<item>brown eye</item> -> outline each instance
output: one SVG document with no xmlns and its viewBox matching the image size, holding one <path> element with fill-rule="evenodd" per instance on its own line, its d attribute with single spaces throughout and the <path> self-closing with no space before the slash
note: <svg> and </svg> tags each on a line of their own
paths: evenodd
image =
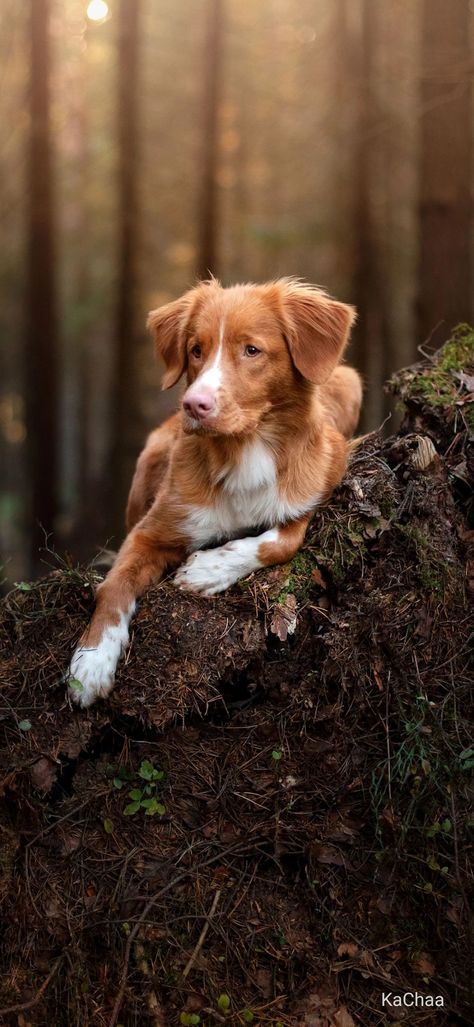
<svg viewBox="0 0 474 1027">
<path fill-rule="evenodd" d="M 196 358 L 200 358 L 202 354 L 201 346 L 199 344 L 195 344 L 192 348 L 191 350 L 191 354 Z"/>
<path fill-rule="evenodd" d="M 253 357 L 257 355 L 261 352 L 258 348 L 252 345 L 247 345 L 245 348 L 245 355 L 251 357 Z"/>
</svg>

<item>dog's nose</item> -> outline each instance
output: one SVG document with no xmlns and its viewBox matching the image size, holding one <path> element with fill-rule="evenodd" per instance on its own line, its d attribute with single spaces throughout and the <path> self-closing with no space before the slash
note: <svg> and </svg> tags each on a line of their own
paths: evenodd
<svg viewBox="0 0 474 1027">
<path fill-rule="evenodd" d="M 184 397 L 183 402 L 183 407 L 186 413 L 191 417 L 197 420 L 201 420 L 207 417 L 215 408 L 215 399 L 208 393 L 203 390 Z"/>
</svg>

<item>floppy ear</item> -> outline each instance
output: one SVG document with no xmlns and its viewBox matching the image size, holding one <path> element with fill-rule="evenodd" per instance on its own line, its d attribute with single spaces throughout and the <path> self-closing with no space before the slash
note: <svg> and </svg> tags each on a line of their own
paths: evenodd
<svg viewBox="0 0 474 1027">
<path fill-rule="evenodd" d="M 293 362 L 302 375 L 311 383 L 320 384 L 326 381 L 339 362 L 349 337 L 350 330 L 356 318 L 356 311 L 352 306 L 333 300 L 323 290 L 295 282 L 284 281 L 274 284 L 279 287 L 281 312 L 283 321 L 283 329 Z"/>
<path fill-rule="evenodd" d="M 150 312 L 147 321 L 147 327 L 154 334 L 156 354 L 164 360 L 166 367 L 166 371 L 162 380 L 162 390 L 168 389 L 176 384 L 185 371 L 187 361 L 186 344 L 191 328 L 191 319 L 196 313 L 207 290 L 213 287 L 220 288 L 220 283 L 212 277 L 210 280 L 201 282 L 178 299 Z"/>
<path fill-rule="evenodd" d="M 193 302 L 193 296 L 196 290 L 191 290 L 179 299 L 169 303 L 149 313 L 147 321 L 147 327 L 154 334 L 156 354 L 163 359 L 166 366 L 166 371 L 162 380 L 162 389 L 167 389 L 175 385 L 184 372 L 186 365 L 186 328 L 188 324 Z"/>
</svg>

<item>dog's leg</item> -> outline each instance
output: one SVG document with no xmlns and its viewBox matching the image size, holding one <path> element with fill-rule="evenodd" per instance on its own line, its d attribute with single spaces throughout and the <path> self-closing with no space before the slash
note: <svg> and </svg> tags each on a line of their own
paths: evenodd
<svg viewBox="0 0 474 1027">
<path fill-rule="evenodd" d="M 328 419 L 346 438 L 350 438 L 354 433 L 358 423 L 362 399 L 362 381 L 358 372 L 352 367 L 345 365 L 339 365 L 334 371 L 325 384 L 321 392 L 321 399 L 326 411 Z"/>
<path fill-rule="evenodd" d="M 67 677 L 69 684 L 69 693 L 74 702 L 83 707 L 91 705 L 97 698 L 106 696 L 113 687 L 116 667 L 121 655 L 129 640 L 128 627 L 135 608 L 136 600 L 150 584 L 159 580 L 169 566 L 176 566 L 183 558 L 184 546 L 177 534 L 170 529 L 160 512 L 152 508 L 127 537 L 117 557 L 115 564 L 97 591 L 95 612 L 88 628 L 81 638 L 71 661 Z"/>
<path fill-rule="evenodd" d="M 287 524 L 273 528 L 258 536 L 234 540 L 214 549 L 195 551 L 179 569 L 174 579 L 176 584 L 182 589 L 211 596 L 226 589 L 238 580 L 263 567 L 287 562 L 296 553 L 303 541 L 307 525 L 310 519 L 309 515 Z"/>
<path fill-rule="evenodd" d="M 176 418 L 172 417 L 159 428 L 152 432 L 147 441 L 145 446 L 138 459 L 127 502 L 126 517 L 126 527 L 128 533 L 141 520 L 152 506 L 168 468 L 171 448 L 176 432 Z"/>
</svg>

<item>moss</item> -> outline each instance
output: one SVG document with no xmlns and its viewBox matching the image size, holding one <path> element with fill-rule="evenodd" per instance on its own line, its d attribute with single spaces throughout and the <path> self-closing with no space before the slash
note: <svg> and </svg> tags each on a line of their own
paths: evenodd
<svg viewBox="0 0 474 1027">
<path fill-rule="evenodd" d="M 446 588 L 448 580 L 448 573 L 446 565 L 434 548 L 429 538 L 418 527 L 410 525 L 397 525 L 399 531 L 414 549 L 417 557 L 416 571 L 420 584 L 426 592 L 441 597 Z"/>
<path fill-rule="evenodd" d="M 430 366 L 417 370 L 404 378 L 402 392 L 402 399 L 418 398 L 423 400 L 424 404 L 435 409 L 450 408 L 451 419 L 456 416 L 457 409 L 455 405 L 458 395 L 458 384 L 453 372 L 458 372 L 474 365 L 474 329 L 467 325 L 460 325 L 455 329 L 451 338 L 440 351 L 436 359 Z M 472 410 L 467 408 L 462 412 L 467 423 L 474 426 L 474 416 Z M 397 391 L 397 378 L 391 382 Z"/>
<path fill-rule="evenodd" d="M 305 549 L 299 551 L 287 566 L 287 573 L 283 585 L 280 589 L 276 598 L 277 603 L 283 604 L 289 594 L 294 594 L 300 603 L 308 598 L 313 584 L 312 577 L 312 572 L 316 564 L 316 559 L 313 553 Z"/>
<path fill-rule="evenodd" d="M 346 519 L 336 517 L 328 522 L 322 532 L 318 537 L 318 549 L 314 551 L 317 561 L 327 567 L 335 582 L 339 584 L 345 580 L 348 573 L 357 565 L 362 569 L 364 555 L 367 549 L 367 540 L 364 534 L 368 522 L 359 517 L 350 516 Z"/>
<path fill-rule="evenodd" d="M 396 507 L 393 501 L 390 496 L 385 493 L 378 497 L 379 506 L 382 515 L 385 519 L 389 519 L 395 515 L 396 511 Z"/>
<path fill-rule="evenodd" d="M 442 350 L 439 361 L 439 367 L 441 371 L 461 370 L 474 363 L 474 329 L 470 326 L 466 324 L 461 324 L 455 329 L 451 340 L 446 343 Z"/>
</svg>

